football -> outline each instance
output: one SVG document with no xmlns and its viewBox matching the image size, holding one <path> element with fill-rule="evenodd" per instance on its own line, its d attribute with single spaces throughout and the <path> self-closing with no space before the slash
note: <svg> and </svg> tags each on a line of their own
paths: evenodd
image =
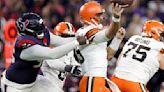
<svg viewBox="0 0 164 92">
<path fill-rule="evenodd" d="M 127 4 L 129 8 L 131 5 L 132 5 L 134 0 L 110 0 L 110 2 L 116 4 L 114 3 L 118 3 L 120 5 L 126 5 Z"/>
</svg>

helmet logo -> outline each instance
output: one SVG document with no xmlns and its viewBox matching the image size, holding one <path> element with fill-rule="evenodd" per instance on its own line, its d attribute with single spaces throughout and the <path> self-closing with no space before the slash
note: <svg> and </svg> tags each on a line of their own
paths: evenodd
<svg viewBox="0 0 164 92">
<path fill-rule="evenodd" d="M 43 23 L 43 19 L 40 19 L 39 22 L 41 25 Z"/>
<path fill-rule="evenodd" d="M 29 23 L 29 20 L 27 18 L 24 23 L 24 24 L 26 28 Z"/>
<path fill-rule="evenodd" d="M 19 27 L 23 32 L 24 26 L 22 23 L 20 23 Z"/>
<path fill-rule="evenodd" d="M 155 27 L 152 27 L 151 30 L 154 30 L 158 36 L 160 36 L 160 32 L 161 33 L 159 29 Z"/>
</svg>

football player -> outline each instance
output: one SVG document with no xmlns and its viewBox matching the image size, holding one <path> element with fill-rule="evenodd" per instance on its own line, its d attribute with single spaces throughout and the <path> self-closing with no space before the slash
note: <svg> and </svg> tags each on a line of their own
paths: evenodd
<svg viewBox="0 0 164 92">
<path fill-rule="evenodd" d="M 80 92 L 110 92 L 110 91 L 109 87 L 106 87 L 105 84 L 106 84 L 107 70 L 108 61 L 107 60 L 107 50 L 106 52 L 107 45 L 107 41 L 114 37 L 120 26 L 120 21 L 121 15 L 124 9 L 123 7 L 127 5 L 121 5 L 115 4 L 117 5 L 112 4 L 112 21 L 110 25 L 106 28 L 103 27 L 101 23 L 103 22 L 103 14 L 105 11 L 99 3 L 95 1 L 90 1 L 86 3 L 80 8 L 80 14 L 81 20 L 80 20 L 83 24 L 84 26 L 77 31 L 76 34 L 79 35 L 85 35 L 92 43 L 89 45 L 87 45 L 79 47 L 81 55 L 81 58 L 83 58 L 83 63 L 82 60 L 80 60 L 82 64 L 82 71 L 84 75 L 81 80 L 80 83 Z M 115 42 L 117 43 L 119 43 L 115 45 L 119 45 L 122 39 L 117 39 L 117 36 Z M 122 33 L 121 37 L 122 35 L 123 37 L 125 33 L 123 29 L 121 28 L 119 32 L 120 33 Z M 115 50 L 118 46 L 113 47 L 110 47 Z"/>
<path fill-rule="evenodd" d="M 43 19 L 38 15 L 34 13 L 24 13 L 22 17 L 17 20 L 16 23 L 17 28 L 20 35 L 17 39 L 15 43 L 15 45 L 13 53 L 12 63 L 8 69 L 4 72 L 1 82 L 2 86 L 2 92 L 29 92 L 31 91 L 34 84 L 39 70 L 43 60 L 48 59 L 55 59 L 59 58 L 63 56 L 67 53 L 71 51 L 79 45 L 81 45 L 86 44 L 87 40 L 83 37 L 77 37 L 77 40 L 75 39 L 62 38 L 58 36 L 54 36 L 53 34 L 49 32 L 48 28 L 43 24 Z M 54 45 L 59 47 L 54 48 L 50 48 L 49 45 Z M 68 43 L 64 45 L 63 45 L 64 43 Z M 62 46 L 57 46 L 61 44 Z"/>
<path fill-rule="evenodd" d="M 66 76 L 69 73 L 75 76 L 81 76 L 81 69 L 79 65 L 75 60 L 73 56 L 73 50 L 66 55 L 58 59 L 46 60 L 45 59 L 42 65 L 41 69 L 43 73 L 43 77 L 42 75 L 38 75 L 38 78 L 36 83 L 33 89 L 33 92 L 63 92 L 63 87 Z M 62 37 L 65 38 L 75 37 L 75 29 L 71 23 L 67 22 L 60 22 L 55 28 L 53 32 L 54 34 Z"/>
<path fill-rule="evenodd" d="M 112 78 L 112 81 L 116 83 L 121 91 L 122 92 L 148 92 L 148 91 L 145 86 L 152 76 L 157 72 L 159 68 L 162 69 L 164 69 L 164 45 L 162 41 L 164 36 L 164 27 L 162 23 L 158 21 L 154 20 L 149 20 L 151 21 L 146 21 L 143 26 L 142 33 L 142 35 L 135 35 L 130 38 L 126 43 L 124 46 L 122 51 L 119 57 L 117 62 L 117 66 L 115 70 L 114 75 Z"/>
</svg>

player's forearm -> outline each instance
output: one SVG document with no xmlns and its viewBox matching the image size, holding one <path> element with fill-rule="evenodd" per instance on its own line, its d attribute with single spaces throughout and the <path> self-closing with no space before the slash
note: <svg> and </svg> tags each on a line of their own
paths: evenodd
<svg viewBox="0 0 164 92">
<path fill-rule="evenodd" d="M 118 18 L 112 17 L 112 22 L 108 28 L 108 30 L 106 32 L 106 37 L 108 37 L 110 39 L 115 36 L 117 32 L 120 27 L 120 18 Z"/>
<path fill-rule="evenodd" d="M 48 67 L 44 64 L 47 64 L 49 68 L 53 70 L 57 70 L 63 72 L 65 71 L 65 67 L 66 65 L 64 61 L 61 61 L 61 59 L 51 59 L 47 60 L 44 60 L 43 67 Z"/>
<path fill-rule="evenodd" d="M 29 60 L 38 60 L 51 59 L 55 59 L 59 58 L 63 56 L 77 47 L 79 44 L 77 40 L 76 40 L 74 41 L 73 41 L 69 43 L 58 47 L 52 48 L 40 46 L 38 45 L 30 47 L 27 49 L 23 51 L 22 50 L 21 56 L 20 54 L 21 59 L 27 60 L 31 61 Z"/>
<path fill-rule="evenodd" d="M 114 56 L 116 52 L 119 48 L 120 45 L 122 41 L 122 39 L 119 39 L 115 36 L 110 44 L 107 48 L 107 59 L 110 61 Z"/>
<path fill-rule="evenodd" d="M 109 47 L 107 47 L 107 58 L 109 62 L 114 56 L 116 52 L 116 51 Z"/>
<path fill-rule="evenodd" d="M 50 34 L 50 44 L 56 47 L 56 46 L 60 46 L 61 45 L 66 44 L 76 39 L 75 37 L 73 38 L 74 37 L 67 38 L 63 38 L 59 36 L 53 35 L 51 32 Z"/>
</svg>

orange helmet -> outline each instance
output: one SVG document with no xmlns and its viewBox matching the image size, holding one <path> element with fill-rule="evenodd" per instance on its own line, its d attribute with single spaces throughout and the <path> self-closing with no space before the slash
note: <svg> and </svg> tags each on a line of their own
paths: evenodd
<svg viewBox="0 0 164 92">
<path fill-rule="evenodd" d="M 82 18 L 82 22 L 86 23 L 89 24 L 87 23 L 91 23 L 95 24 L 96 21 L 98 24 L 99 20 L 98 22 L 98 18 L 95 17 L 97 16 L 95 15 L 100 14 L 104 12 L 105 12 L 105 11 L 99 3 L 95 1 L 90 1 L 86 3 L 82 6 L 81 5 L 80 12 L 80 17 Z M 93 20 L 94 18 L 94 22 Z"/>
<path fill-rule="evenodd" d="M 64 37 L 70 37 L 75 36 L 75 33 L 76 31 L 72 24 L 68 22 L 60 22 L 60 24 L 59 22 L 55 28 L 54 28 L 53 32 L 56 36 L 57 35 Z"/>
<path fill-rule="evenodd" d="M 144 36 L 151 37 L 149 38 L 154 38 L 156 40 L 160 40 L 161 33 L 163 33 L 164 31 L 164 27 L 163 23 L 156 20 L 149 20 L 151 21 L 146 21 L 144 24 L 142 31 Z"/>
</svg>

